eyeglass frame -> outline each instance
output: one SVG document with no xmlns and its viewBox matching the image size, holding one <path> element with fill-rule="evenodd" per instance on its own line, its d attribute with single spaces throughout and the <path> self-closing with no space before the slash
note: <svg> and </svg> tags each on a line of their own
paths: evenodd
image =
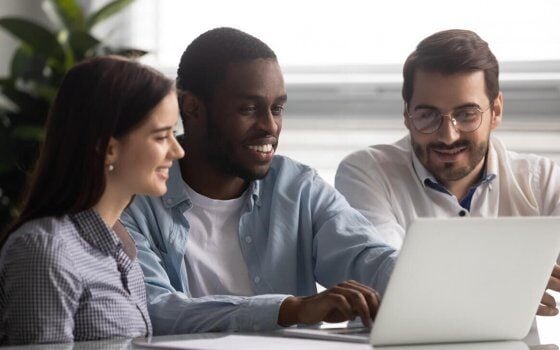
<svg viewBox="0 0 560 350">
<path fill-rule="evenodd" d="M 479 129 L 482 124 L 482 117 L 484 113 L 494 106 L 494 101 L 491 101 L 487 108 L 483 109 L 477 106 L 464 107 L 460 107 L 452 109 L 449 113 L 443 114 L 438 108 L 433 108 L 433 110 L 438 112 L 440 120 L 437 128 L 432 131 L 428 132 L 424 132 L 418 129 L 414 122 L 414 117 L 410 114 L 409 109 L 408 103 L 405 103 L 405 107 L 407 115 L 406 116 L 411 122 L 415 130 L 419 131 L 418 132 L 426 135 L 435 133 L 440 130 L 443 123 L 444 117 L 449 117 L 450 120 L 454 128 L 457 132 L 470 133 L 474 132 Z M 477 109 L 480 113 L 479 121 L 478 125 L 475 129 L 468 131 L 458 129 L 457 124 L 457 120 L 452 116 L 456 110 L 466 109 L 467 108 Z"/>
</svg>

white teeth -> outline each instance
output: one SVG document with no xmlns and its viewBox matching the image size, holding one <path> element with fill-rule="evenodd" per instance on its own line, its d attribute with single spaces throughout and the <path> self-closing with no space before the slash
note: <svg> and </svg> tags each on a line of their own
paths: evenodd
<svg viewBox="0 0 560 350">
<path fill-rule="evenodd" d="M 447 149 L 443 149 L 435 150 L 436 152 L 446 154 L 450 154 L 450 155 L 458 153 L 464 150 L 464 148 L 456 148 L 454 149 L 450 149 L 452 150 Z"/>
<path fill-rule="evenodd" d="M 246 146 L 250 149 L 261 153 L 267 153 L 271 152 L 273 148 L 272 144 L 266 144 L 264 145 L 254 145 Z"/>
</svg>

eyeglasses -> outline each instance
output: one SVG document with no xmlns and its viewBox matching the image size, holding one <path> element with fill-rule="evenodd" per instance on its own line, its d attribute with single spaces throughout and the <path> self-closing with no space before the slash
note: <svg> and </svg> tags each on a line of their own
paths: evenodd
<svg viewBox="0 0 560 350">
<path fill-rule="evenodd" d="M 406 106 L 408 117 L 415 129 L 421 133 L 430 134 L 438 131 L 443 123 L 444 117 L 449 117 L 455 130 L 463 132 L 474 132 L 479 128 L 482 122 L 482 115 L 492 106 L 492 102 L 487 108 L 483 110 L 478 107 L 463 107 L 452 110 L 449 114 L 442 114 L 439 110 L 432 108 L 419 108 L 413 111 L 412 113 L 408 112 L 408 105 Z"/>
</svg>

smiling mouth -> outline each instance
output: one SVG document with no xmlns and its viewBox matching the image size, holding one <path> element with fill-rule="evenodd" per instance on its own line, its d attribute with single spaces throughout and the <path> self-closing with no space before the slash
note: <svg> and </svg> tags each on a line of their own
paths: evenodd
<svg viewBox="0 0 560 350">
<path fill-rule="evenodd" d="M 251 145 L 247 146 L 248 149 L 261 153 L 271 153 L 273 150 L 273 145 L 271 144 L 265 144 L 263 145 Z"/>
<path fill-rule="evenodd" d="M 465 146 L 461 146 L 463 147 L 457 147 L 450 149 L 437 149 L 433 148 L 432 150 L 437 153 L 443 155 L 448 156 L 452 156 L 460 153 L 466 150 L 468 148 Z"/>
<path fill-rule="evenodd" d="M 161 175 L 168 176 L 169 172 L 169 168 L 167 167 L 161 167 L 156 169 L 156 172 Z"/>
</svg>

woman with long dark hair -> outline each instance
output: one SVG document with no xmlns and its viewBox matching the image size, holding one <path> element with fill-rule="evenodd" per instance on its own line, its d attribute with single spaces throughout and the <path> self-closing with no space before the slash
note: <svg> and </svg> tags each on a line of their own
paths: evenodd
<svg viewBox="0 0 560 350">
<path fill-rule="evenodd" d="M 151 335 L 151 325 L 147 309 L 143 274 L 137 262 L 134 242 L 117 219 L 135 194 L 162 195 L 167 191 L 166 182 L 172 161 L 185 155 L 174 135 L 178 114 L 177 98 L 171 81 L 152 69 L 127 59 L 109 56 L 90 59 L 77 65 L 69 71 L 62 83 L 47 120 L 46 135 L 37 164 L 23 199 L 20 214 L 0 239 L 0 344 L 49 343 L 101 339 L 118 336 L 131 337 Z"/>
</svg>

